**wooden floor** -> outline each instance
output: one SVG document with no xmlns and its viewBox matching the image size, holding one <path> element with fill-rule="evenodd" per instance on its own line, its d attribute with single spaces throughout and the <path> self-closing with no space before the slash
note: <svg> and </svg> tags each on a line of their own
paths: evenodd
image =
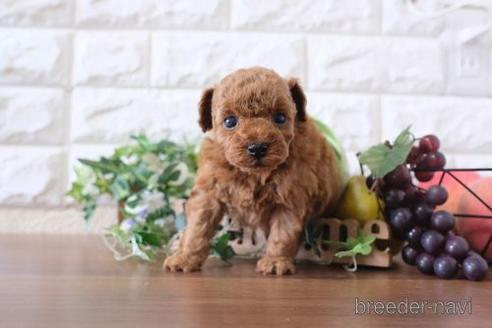
<svg viewBox="0 0 492 328">
<path fill-rule="evenodd" d="M 356 273 L 349 273 L 338 267 L 324 267 L 313 265 L 298 265 L 298 275 L 280 278 L 260 276 L 254 272 L 254 262 L 236 260 L 231 267 L 210 259 L 202 272 L 183 275 L 162 272 L 160 263 L 148 265 L 137 261 L 115 262 L 99 237 L 89 236 L 33 236 L 1 235 L 0 240 L 0 327 L 310 327 L 382 327 L 386 326 L 437 327 L 490 327 L 492 318 L 492 279 L 479 283 L 460 280 L 445 281 L 418 274 L 414 269 L 401 264 L 389 270 L 363 269 Z M 392 301 L 457 300 L 472 299 L 472 314 L 458 315 L 427 314 L 417 315 L 354 315 L 355 297 L 362 301 Z"/>
</svg>

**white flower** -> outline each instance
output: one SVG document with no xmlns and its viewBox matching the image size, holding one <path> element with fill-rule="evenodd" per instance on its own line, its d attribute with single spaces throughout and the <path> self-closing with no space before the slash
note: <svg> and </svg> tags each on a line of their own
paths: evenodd
<svg viewBox="0 0 492 328">
<path fill-rule="evenodd" d="M 122 156 L 121 159 L 122 162 L 127 165 L 132 165 L 138 162 L 138 157 L 134 154 L 130 155 L 132 156 Z"/>
<path fill-rule="evenodd" d="M 147 185 L 149 186 L 146 186 L 150 189 L 156 188 L 158 186 L 159 174 L 153 174 L 148 180 Z"/>
<path fill-rule="evenodd" d="M 147 165 L 151 171 L 157 174 L 162 174 L 166 166 L 165 165 L 155 154 L 151 153 L 148 153 L 144 155 L 143 154 L 142 159 Z"/>
<path fill-rule="evenodd" d="M 163 208 L 164 207 L 166 203 L 164 194 L 161 192 L 154 192 L 144 191 L 141 201 L 139 205 L 143 208 L 146 208 L 148 211 L 148 213 L 152 213 L 159 209 Z"/>
</svg>

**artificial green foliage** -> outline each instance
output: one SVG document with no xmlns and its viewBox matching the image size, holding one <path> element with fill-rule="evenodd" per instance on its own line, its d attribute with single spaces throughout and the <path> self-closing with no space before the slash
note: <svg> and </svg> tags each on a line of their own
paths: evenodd
<svg viewBox="0 0 492 328">
<path fill-rule="evenodd" d="M 401 132 L 392 144 L 388 142 L 383 143 L 373 146 L 364 152 L 358 154 L 358 159 L 361 165 L 366 165 L 370 170 L 374 178 L 381 178 L 393 170 L 399 165 L 405 162 L 414 142 L 414 138 L 410 131 L 410 127 L 408 127 Z"/>
<path fill-rule="evenodd" d="M 68 194 L 82 205 L 85 220 L 89 221 L 93 215 L 99 199 L 108 194 L 117 203 L 122 220 L 120 224 L 115 224 L 108 229 L 106 236 L 112 240 L 106 244 L 114 251 L 116 259 L 124 259 L 135 256 L 148 261 L 154 260 L 158 253 L 164 251 L 169 241 L 177 231 L 182 229 L 185 221 L 182 213 L 175 213 L 173 206 L 176 200 L 186 198 L 191 191 L 197 167 L 195 147 L 191 145 L 180 145 L 167 140 L 152 142 L 144 135 L 132 136 L 133 144 L 117 148 L 110 157 L 102 157 L 98 160 L 79 159 L 80 165 L 75 167 L 76 178 Z M 226 247 L 227 241 L 221 238 L 212 244 L 218 246 L 218 250 L 213 248 L 213 252 L 226 259 L 233 255 Z"/>
<path fill-rule="evenodd" d="M 338 167 L 342 181 L 342 185 L 345 185 L 349 178 L 348 164 L 347 161 L 346 154 L 340 141 L 336 136 L 334 132 L 325 124 L 321 121 L 317 119 L 313 118 L 313 120 L 316 125 L 321 133 L 334 150 L 337 158 Z"/>
<path fill-rule="evenodd" d="M 358 255 L 369 255 L 372 250 L 372 246 L 371 246 L 376 239 L 373 235 L 363 235 L 360 231 L 357 236 L 358 237 L 352 238 L 353 237 L 348 238 L 346 242 L 332 241 L 326 241 L 323 243 L 330 244 L 335 244 L 339 245 L 340 249 L 334 256 L 341 257 L 352 257 Z"/>
<path fill-rule="evenodd" d="M 229 244 L 230 237 L 228 233 L 226 232 L 211 242 L 211 247 L 213 254 L 214 255 L 222 260 L 226 262 L 235 255 L 235 253 L 231 246 Z"/>
</svg>

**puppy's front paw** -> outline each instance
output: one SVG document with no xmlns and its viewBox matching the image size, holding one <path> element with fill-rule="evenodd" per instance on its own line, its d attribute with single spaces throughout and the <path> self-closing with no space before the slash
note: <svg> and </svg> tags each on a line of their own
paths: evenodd
<svg viewBox="0 0 492 328">
<path fill-rule="evenodd" d="M 258 261 L 256 271 L 261 273 L 265 275 L 271 274 L 275 274 L 279 276 L 287 274 L 295 274 L 295 267 L 294 263 L 293 258 L 287 257 L 275 257 L 265 256 Z"/>
<path fill-rule="evenodd" d="M 198 256 L 188 255 L 184 253 L 177 253 L 166 258 L 163 264 L 164 269 L 168 270 L 172 272 L 177 272 L 181 271 L 186 273 L 187 272 L 191 272 L 200 270 L 201 266 L 202 266 L 203 262 Z"/>
</svg>

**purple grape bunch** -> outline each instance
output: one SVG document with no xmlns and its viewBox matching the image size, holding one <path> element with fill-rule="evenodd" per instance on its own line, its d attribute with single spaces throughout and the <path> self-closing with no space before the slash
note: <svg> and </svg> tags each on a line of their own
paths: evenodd
<svg viewBox="0 0 492 328">
<path fill-rule="evenodd" d="M 448 198 L 448 191 L 442 185 L 435 185 L 426 190 L 420 188 L 413 183 L 412 173 L 418 181 L 425 182 L 429 181 L 434 177 L 435 171 L 443 169 L 446 163 L 446 157 L 439 151 L 440 141 L 436 135 L 427 135 L 419 139 L 418 145 L 412 147 L 405 163 L 400 165 L 380 179 L 369 176 L 366 181 L 369 187 L 374 189 L 385 204 L 385 216 L 395 236 L 406 243 L 401 252 L 403 261 L 410 265 L 416 266 L 419 271 L 425 274 L 433 274 L 442 279 L 449 279 L 462 276 L 469 280 L 483 280 L 488 273 L 488 265 L 484 258 L 471 250 L 467 240 L 454 234 L 455 218 L 451 213 L 441 210 L 435 210 L 437 206 L 444 204 Z"/>
</svg>

